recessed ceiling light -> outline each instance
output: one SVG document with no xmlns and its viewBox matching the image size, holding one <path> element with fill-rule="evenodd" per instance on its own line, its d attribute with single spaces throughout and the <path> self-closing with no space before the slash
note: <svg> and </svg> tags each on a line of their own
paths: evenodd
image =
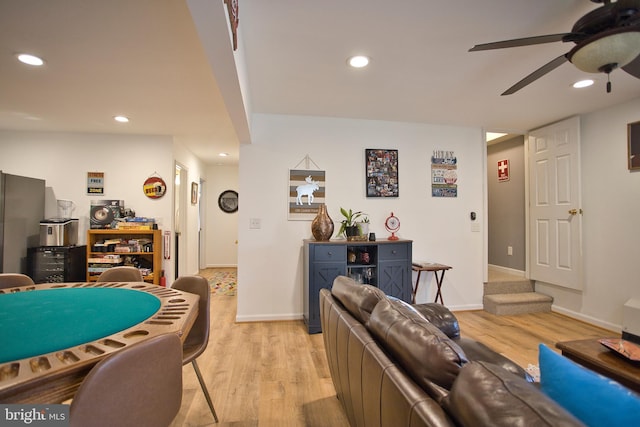
<svg viewBox="0 0 640 427">
<path fill-rule="evenodd" d="M 125 116 L 114 116 L 114 120 L 121 123 L 128 123 L 129 121 L 129 119 Z"/>
<path fill-rule="evenodd" d="M 229 156 L 229 154 L 224 152 L 222 152 L 220 153 L 219 154 L 220 157 L 225 157 Z"/>
<path fill-rule="evenodd" d="M 36 56 L 28 54 L 22 54 L 18 54 L 17 57 L 19 61 L 25 64 L 26 64 L 34 66 L 42 66 L 45 62 L 40 58 Z"/>
<path fill-rule="evenodd" d="M 594 84 L 594 81 L 590 79 L 586 79 L 584 80 L 578 81 L 573 84 L 573 87 L 576 88 L 583 88 L 588 87 Z"/>
<path fill-rule="evenodd" d="M 348 64 L 353 67 L 356 68 L 361 68 L 365 67 L 369 64 L 369 60 L 370 61 L 368 57 L 359 55 L 360 56 L 354 56 L 349 58 L 348 60 Z"/>
</svg>

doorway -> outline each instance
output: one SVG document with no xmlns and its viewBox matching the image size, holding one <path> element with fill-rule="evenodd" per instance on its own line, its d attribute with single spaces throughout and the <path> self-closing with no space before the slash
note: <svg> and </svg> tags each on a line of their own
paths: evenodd
<svg viewBox="0 0 640 427">
<path fill-rule="evenodd" d="M 487 142 L 487 237 L 488 263 L 489 271 L 496 271 L 506 274 L 525 277 L 527 256 L 526 237 L 526 171 L 525 136 L 521 134 L 503 134 L 498 137 Z"/>
<path fill-rule="evenodd" d="M 581 225 L 582 215 L 580 191 L 580 122 L 577 116 L 529 132 L 528 135 L 508 135 L 487 146 L 487 264 L 489 268 L 496 266 L 506 272 L 524 276 L 530 279 L 573 289 L 581 290 L 582 252 Z M 507 165 L 507 176 L 500 179 L 500 170 Z"/>
</svg>

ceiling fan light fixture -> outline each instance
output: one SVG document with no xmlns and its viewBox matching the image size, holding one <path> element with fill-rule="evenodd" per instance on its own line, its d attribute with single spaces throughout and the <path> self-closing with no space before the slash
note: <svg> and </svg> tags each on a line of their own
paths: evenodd
<svg viewBox="0 0 640 427">
<path fill-rule="evenodd" d="M 616 68 L 623 67 L 640 55 L 640 32 L 637 27 L 623 27 L 612 30 L 603 32 L 576 45 L 568 54 L 568 58 L 579 70 L 590 73 L 609 72 Z"/>
</svg>

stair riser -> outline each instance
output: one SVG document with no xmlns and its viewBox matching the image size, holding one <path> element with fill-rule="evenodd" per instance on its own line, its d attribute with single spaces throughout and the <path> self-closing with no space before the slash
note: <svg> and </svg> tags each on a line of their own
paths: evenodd
<svg viewBox="0 0 640 427">
<path fill-rule="evenodd" d="M 514 315 L 539 312 L 550 312 L 552 304 L 549 302 L 540 302 L 538 303 L 512 304 L 506 304 L 484 303 L 484 310 L 495 315 Z"/>
<path fill-rule="evenodd" d="M 484 295 L 504 294 L 509 293 L 518 293 L 533 292 L 534 290 L 532 282 L 528 280 L 523 281 L 495 282 L 484 283 Z"/>
</svg>

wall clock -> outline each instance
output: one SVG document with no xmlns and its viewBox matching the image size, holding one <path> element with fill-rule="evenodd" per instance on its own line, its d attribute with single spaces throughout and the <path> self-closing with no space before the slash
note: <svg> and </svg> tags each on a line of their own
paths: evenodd
<svg viewBox="0 0 640 427">
<path fill-rule="evenodd" d="M 238 211 L 238 192 L 231 190 L 225 190 L 219 195 L 218 200 L 218 205 L 221 210 L 227 213 L 232 213 Z"/>
<path fill-rule="evenodd" d="M 400 239 L 394 234 L 399 230 L 400 226 L 400 221 L 398 217 L 394 216 L 393 211 L 390 216 L 386 218 L 385 223 L 385 227 L 387 231 L 391 232 L 391 236 L 388 237 L 388 240 L 396 240 Z"/>
</svg>

